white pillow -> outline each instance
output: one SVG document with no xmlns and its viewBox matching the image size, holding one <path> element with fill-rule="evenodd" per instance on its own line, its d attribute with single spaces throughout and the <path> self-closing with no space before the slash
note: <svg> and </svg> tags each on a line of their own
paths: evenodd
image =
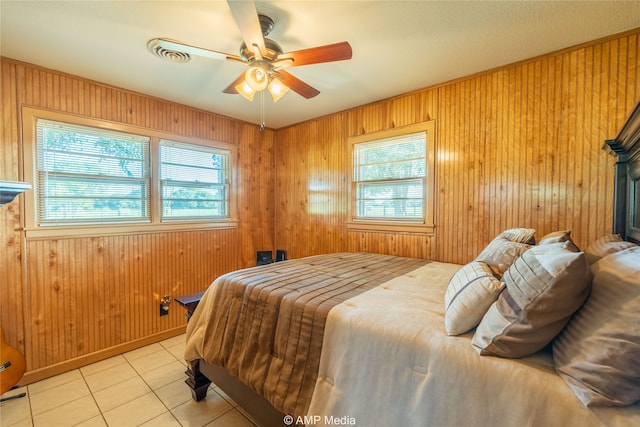
<svg viewBox="0 0 640 427">
<path fill-rule="evenodd" d="M 458 335 L 464 333 L 477 326 L 489 307 L 498 297 L 505 285 L 494 276 L 490 267 L 485 262 L 473 261 L 460 269 L 450 280 L 445 296 L 445 328 L 448 335 Z"/>
</svg>

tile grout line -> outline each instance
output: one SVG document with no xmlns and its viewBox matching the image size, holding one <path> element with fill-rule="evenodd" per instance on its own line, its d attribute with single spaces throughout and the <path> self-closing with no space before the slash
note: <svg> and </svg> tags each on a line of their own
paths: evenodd
<svg viewBox="0 0 640 427">
<path fill-rule="evenodd" d="M 92 399 L 94 402 L 98 411 L 106 426 L 109 426 L 103 412 L 98 403 L 94 395 L 94 393 L 87 382 L 85 374 L 83 373 L 81 369 L 78 369 L 79 372 L 88 389 Z M 85 420 L 80 423 L 79 424 L 83 423 L 95 417 L 88 418 L 90 419 Z"/>
<path fill-rule="evenodd" d="M 27 396 L 26 396 L 28 400 L 29 410 L 31 425 L 33 427 L 34 427 L 34 419 L 35 415 L 33 412 L 33 406 L 31 400 L 31 394 L 29 388 L 29 386 L 26 386 L 27 392 Z"/>
<path fill-rule="evenodd" d="M 124 357 L 129 365 L 143 382 L 144 382 L 154 395 L 167 410 L 167 411 L 178 424 L 183 425 L 175 416 L 171 410 L 160 397 L 153 388 L 144 378 L 138 370 L 133 366 L 128 358 Z M 179 361 L 172 353 L 168 351 L 166 347 L 160 342 L 159 344 L 165 352 L 171 355 L 175 360 Z M 164 414 L 160 414 L 146 421 L 142 424 L 146 423 Z"/>
</svg>

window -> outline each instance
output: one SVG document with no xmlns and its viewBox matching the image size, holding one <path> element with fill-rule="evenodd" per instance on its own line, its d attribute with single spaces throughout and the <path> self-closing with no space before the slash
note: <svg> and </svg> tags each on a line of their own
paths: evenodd
<svg viewBox="0 0 640 427">
<path fill-rule="evenodd" d="M 236 149 L 235 145 L 170 134 L 159 131 L 75 116 L 62 113 L 23 107 L 24 178 L 34 185 L 25 198 L 25 227 L 28 237 L 34 238 L 96 234 L 100 235 L 217 227 L 236 227 L 235 200 L 232 188 L 233 171 Z"/>
<path fill-rule="evenodd" d="M 37 118 L 37 158 L 36 162 L 37 178 L 37 208 L 39 224 L 87 223 L 98 223 L 124 221 L 149 221 L 149 138 L 125 133 L 104 130 Z"/>
<path fill-rule="evenodd" d="M 225 150 L 201 146 L 189 145 L 172 141 L 160 140 L 160 179 L 162 203 L 162 220 L 175 219 L 212 218 L 227 218 L 229 209 L 229 150 Z"/>
<path fill-rule="evenodd" d="M 433 122 L 362 136 L 350 140 L 352 149 L 353 163 L 352 198 L 352 220 L 347 226 L 352 229 L 417 232 L 433 232 L 433 193 L 434 189 L 433 168 Z"/>
<path fill-rule="evenodd" d="M 423 203 L 424 190 L 423 185 L 426 174 L 426 139 L 424 133 L 416 133 L 370 142 L 361 143 L 354 146 L 354 180 L 356 187 L 356 219 L 376 219 L 411 220 L 424 218 Z"/>
</svg>

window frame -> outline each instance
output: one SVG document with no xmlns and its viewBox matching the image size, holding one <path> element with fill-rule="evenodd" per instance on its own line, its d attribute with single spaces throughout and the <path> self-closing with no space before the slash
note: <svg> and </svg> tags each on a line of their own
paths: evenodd
<svg viewBox="0 0 640 427">
<path fill-rule="evenodd" d="M 433 234 L 435 230 L 434 218 L 435 206 L 435 121 L 432 120 L 402 127 L 350 137 L 348 141 L 350 164 L 349 211 L 349 219 L 346 224 L 347 231 L 391 232 L 427 234 Z M 355 179 L 354 161 L 355 151 L 358 144 L 374 142 L 417 133 L 424 133 L 426 141 L 426 173 L 423 179 L 423 219 L 403 219 L 385 220 L 362 218 L 356 218 L 357 208 L 356 204 L 357 192 L 357 183 Z"/>
<path fill-rule="evenodd" d="M 25 181 L 30 182 L 33 189 L 25 191 L 25 231 L 27 238 L 40 239 L 59 237 L 116 235 L 121 234 L 133 234 L 214 228 L 238 228 L 238 223 L 236 203 L 237 193 L 233 189 L 237 173 L 236 169 L 237 149 L 235 145 L 125 124 L 29 107 L 22 107 L 23 167 Z M 80 222 L 75 224 L 39 224 L 38 211 L 37 131 L 37 119 L 42 119 L 107 130 L 146 136 L 150 137 L 149 157 L 150 169 L 149 173 L 150 211 L 150 220 L 138 220 L 122 222 L 114 221 L 106 221 L 99 223 L 84 224 Z M 160 178 L 160 140 L 170 140 L 189 145 L 196 145 L 220 149 L 229 151 L 229 210 L 227 218 L 216 219 L 206 218 L 201 219 L 197 218 L 163 220 Z"/>
</svg>

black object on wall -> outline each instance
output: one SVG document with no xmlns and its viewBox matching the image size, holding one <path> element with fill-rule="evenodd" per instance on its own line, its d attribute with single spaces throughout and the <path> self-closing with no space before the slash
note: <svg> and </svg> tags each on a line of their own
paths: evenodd
<svg viewBox="0 0 640 427">
<path fill-rule="evenodd" d="M 273 263 L 273 255 L 272 251 L 257 251 L 257 258 L 256 265 L 264 265 Z"/>
<path fill-rule="evenodd" d="M 285 261 L 286 259 L 286 254 L 285 250 L 277 250 L 276 253 L 276 262 Z"/>
</svg>

